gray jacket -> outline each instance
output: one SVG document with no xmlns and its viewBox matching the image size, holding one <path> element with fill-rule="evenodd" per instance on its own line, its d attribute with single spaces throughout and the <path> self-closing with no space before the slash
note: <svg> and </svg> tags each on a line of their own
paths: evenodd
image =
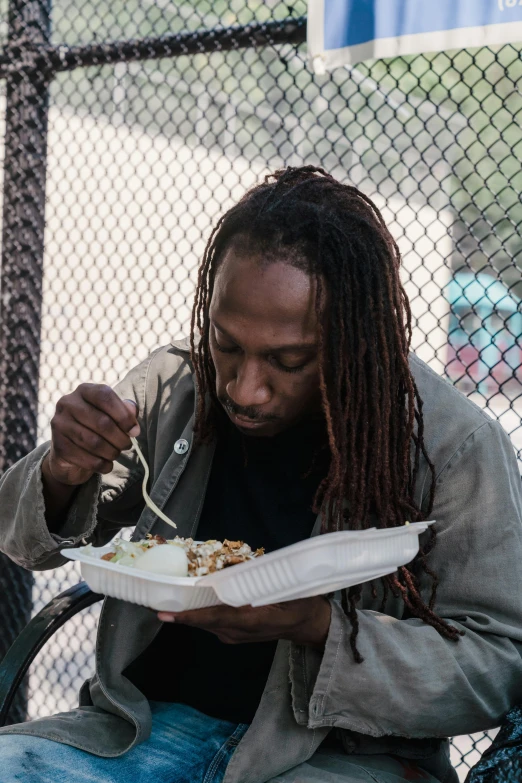
<svg viewBox="0 0 522 783">
<path fill-rule="evenodd" d="M 501 427 L 414 356 L 411 365 L 424 405 L 427 450 L 436 467 L 437 487 L 433 516 L 437 521 L 437 544 L 428 561 L 440 578 L 436 611 L 466 633 L 458 642 L 447 641 L 432 628 L 408 616 L 401 600 L 390 599 L 384 615 L 378 611 L 381 595 L 374 599 L 368 586 L 364 591 L 359 617 L 359 648 L 365 663 L 355 664 L 349 645 L 350 626 L 337 600 L 332 600 L 332 621 L 324 653 L 280 641 L 257 714 L 228 767 L 224 783 L 262 783 L 310 757 L 333 726 L 340 728 L 346 753 L 391 753 L 419 760 L 440 779 L 444 779 L 446 737 L 488 729 L 498 725 L 509 708 L 522 700 L 522 528 L 521 480 L 511 444 Z M 66 562 L 59 549 L 80 544 L 82 537 L 98 546 L 107 542 L 124 526 L 135 525 L 134 538 L 143 538 L 149 531 L 169 536 L 171 531 L 144 506 L 141 493 L 142 469 L 133 452 L 125 452 L 109 476 L 93 478 L 81 488 L 59 535 L 49 533 L 45 522 L 40 465 L 50 446 L 43 444 L 9 470 L 0 482 L 0 505 L 4 510 L 0 530 L 0 549 L 24 568 L 39 570 L 53 568 Z M 196 531 L 215 445 L 192 448 L 195 387 L 186 341 L 159 349 L 126 376 L 116 389 L 121 396 L 138 402 L 141 428 L 140 444 L 151 467 L 151 496 L 177 523 L 180 536 L 192 536 Z M 152 723 L 147 699 L 121 673 L 150 643 L 162 626 L 151 610 L 106 598 L 99 623 L 96 654 L 96 674 L 80 691 L 80 706 L 73 711 L 2 729 L 1 733 L 33 734 L 67 743 L 102 756 L 119 756 L 148 737 Z M 427 465 L 422 463 L 416 488 L 418 502 L 426 502 L 428 487 Z M 187 453 L 178 455 L 172 446 L 182 437 L 191 444 Z M 171 669 L 164 676 L 181 676 L 173 650 Z M 430 584 L 421 578 L 422 595 L 429 597 Z"/>
</svg>

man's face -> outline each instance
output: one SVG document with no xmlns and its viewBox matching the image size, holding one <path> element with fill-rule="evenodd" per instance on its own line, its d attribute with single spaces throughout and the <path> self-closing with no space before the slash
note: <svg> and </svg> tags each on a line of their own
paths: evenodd
<svg viewBox="0 0 522 783">
<path fill-rule="evenodd" d="M 308 415 L 320 411 L 318 339 L 318 325 L 315 309 L 315 282 L 303 271 L 283 262 L 261 264 L 231 248 L 227 251 L 217 271 L 210 309 L 210 349 L 216 372 L 216 390 L 218 398 L 232 422 L 246 435 L 269 437 L 278 434 Z"/>
</svg>

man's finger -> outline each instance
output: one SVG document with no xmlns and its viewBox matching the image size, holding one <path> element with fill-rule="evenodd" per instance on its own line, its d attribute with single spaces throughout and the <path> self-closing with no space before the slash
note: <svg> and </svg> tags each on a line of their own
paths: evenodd
<svg viewBox="0 0 522 783">
<path fill-rule="evenodd" d="M 59 435 L 54 439 L 59 447 L 60 443 L 60 436 L 66 438 L 72 443 L 94 457 L 100 458 L 112 462 L 116 460 L 123 448 L 116 447 L 108 440 L 98 433 L 86 427 L 79 424 L 76 419 L 72 418 L 71 419 L 57 420 L 53 431 L 57 431 L 59 425 Z M 123 434 L 119 433 L 123 439 Z"/>
<path fill-rule="evenodd" d="M 79 390 L 83 399 L 90 404 L 109 416 L 125 434 L 131 434 L 138 423 L 137 418 L 137 409 L 122 400 L 111 387 L 104 385 L 84 383 L 80 385 Z"/>
<path fill-rule="evenodd" d="M 123 402 L 133 416 L 137 417 L 138 413 L 138 407 L 137 403 L 133 400 L 128 399 L 124 399 Z M 131 437 L 137 437 L 140 433 L 140 428 L 139 424 L 135 424 L 127 434 Z"/>
<path fill-rule="evenodd" d="M 82 398 L 76 398 L 69 400 L 66 412 L 71 419 L 86 430 L 85 437 L 87 441 L 90 437 L 89 432 L 92 432 L 109 443 L 120 453 L 124 450 L 128 449 L 131 445 L 128 434 L 124 433 L 110 415 L 91 405 Z M 57 414 L 57 423 L 59 417 L 63 415 L 63 410 Z M 64 416 L 63 423 L 67 420 Z"/>
<path fill-rule="evenodd" d="M 79 468 L 94 473 L 109 474 L 113 468 L 113 462 L 94 456 L 75 444 L 64 434 L 58 443 L 53 443 L 54 456 L 62 470 L 66 470 L 68 465 L 74 468 Z"/>
<path fill-rule="evenodd" d="M 201 609 L 175 613 L 165 612 L 158 613 L 158 618 L 164 622 L 178 622 L 182 624 L 211 629 L 234 626 L 241 626 L 244 622 L 244 611 L 252 608 L 246 607 L 215 606 Z"/>
</svg>

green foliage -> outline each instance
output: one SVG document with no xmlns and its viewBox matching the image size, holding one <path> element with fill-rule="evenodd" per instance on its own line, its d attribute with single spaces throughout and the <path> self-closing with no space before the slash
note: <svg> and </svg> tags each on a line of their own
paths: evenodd
<svg viewBox="0 0 522 783">
<path fill-rule="evenodd" d="M 280 0 L 83 0 L 80 15 L 77 10 L 80 6 L 73 0 L 55 0 L 53 7 L 53 26 L 55 42 L 73 45 L 95 41 L 122 40 L 192 31 L 203 28 L 226 27 L 289 17 L 289 8 L 296 15 L 306 14 L 306 1 L 302 0 L 287 3 Z"/>
<path fill-rule="evenodd" d="M 454 228 L 457 250 L 454 261 L 479 269 L 491 263 L 509 283 L 518 281 L 522 264 L 521 226 L 522 154 L 522 62 L 520 46 L 509 46 L 428 54 L 358 64 L 354 69 L 340 68 L 322 78 L 311 74 L 304 49 L 287 46 L 207 54 L 118 66 L 86 69 L 59 76 L 53 87 L 54 100 L 82 112 L 123 116 L 126 123 L 140 125 L 149 132 L 182 137 L 186 143 L 218 148 L 253 159 L 264 159 L 269 166 L 290 162 L 315 161 L 352 179 L 368 191 L 428 202 L 437 208 L 449 206 L 457 215 Z M 53 9 L 54 40 L 71 44 L 134 38 L 275 19 L 307 13 L 305 0 L 290 5 L 279 0 L 86 0 L 79 15 L 72 0 L 57 0 Z"/>
<path fill-rule="evenodd" d="M 404 125 L 412 139 L 428 130 L 443 160 L 447 162 L 449 175 L 441 184 L 446 190 L 452 206 L 460 218 L 462 235 L 474 238 L 477 252 L 467 264 L 479 269 L 490 261 L 501 272 L 516 272 L 515 263 L 522 268 L 522 246 L 520 238 L 522 219 L 520 196 L 522 189 L 522 138 L 520 132 L 522 117 L 522 62 L 520 45 L 508 45 L 501 47 L 414 56 L 359 66 L 359 70 L 368 72 L 383 88 L 395 94 L 396 99 L 406 111 L 413 109 L 417 119 Z"/>
</svg>

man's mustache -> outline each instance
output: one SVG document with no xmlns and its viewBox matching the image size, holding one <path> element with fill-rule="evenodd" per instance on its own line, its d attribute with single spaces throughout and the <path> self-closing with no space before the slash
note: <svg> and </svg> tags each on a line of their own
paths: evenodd
<svg viewBox="0 0 522 783">
<path fill-rule="evenodd" d="M 273 416 L 268 416 L 259 413 L 259 411 L 253 406 L 242 407 L 233 402 L 228 396 L 220 396 L 218 399 L 228 413 L 255 421 L 260 422 L 276 421 L 277 417 Z"/>
</svg>

